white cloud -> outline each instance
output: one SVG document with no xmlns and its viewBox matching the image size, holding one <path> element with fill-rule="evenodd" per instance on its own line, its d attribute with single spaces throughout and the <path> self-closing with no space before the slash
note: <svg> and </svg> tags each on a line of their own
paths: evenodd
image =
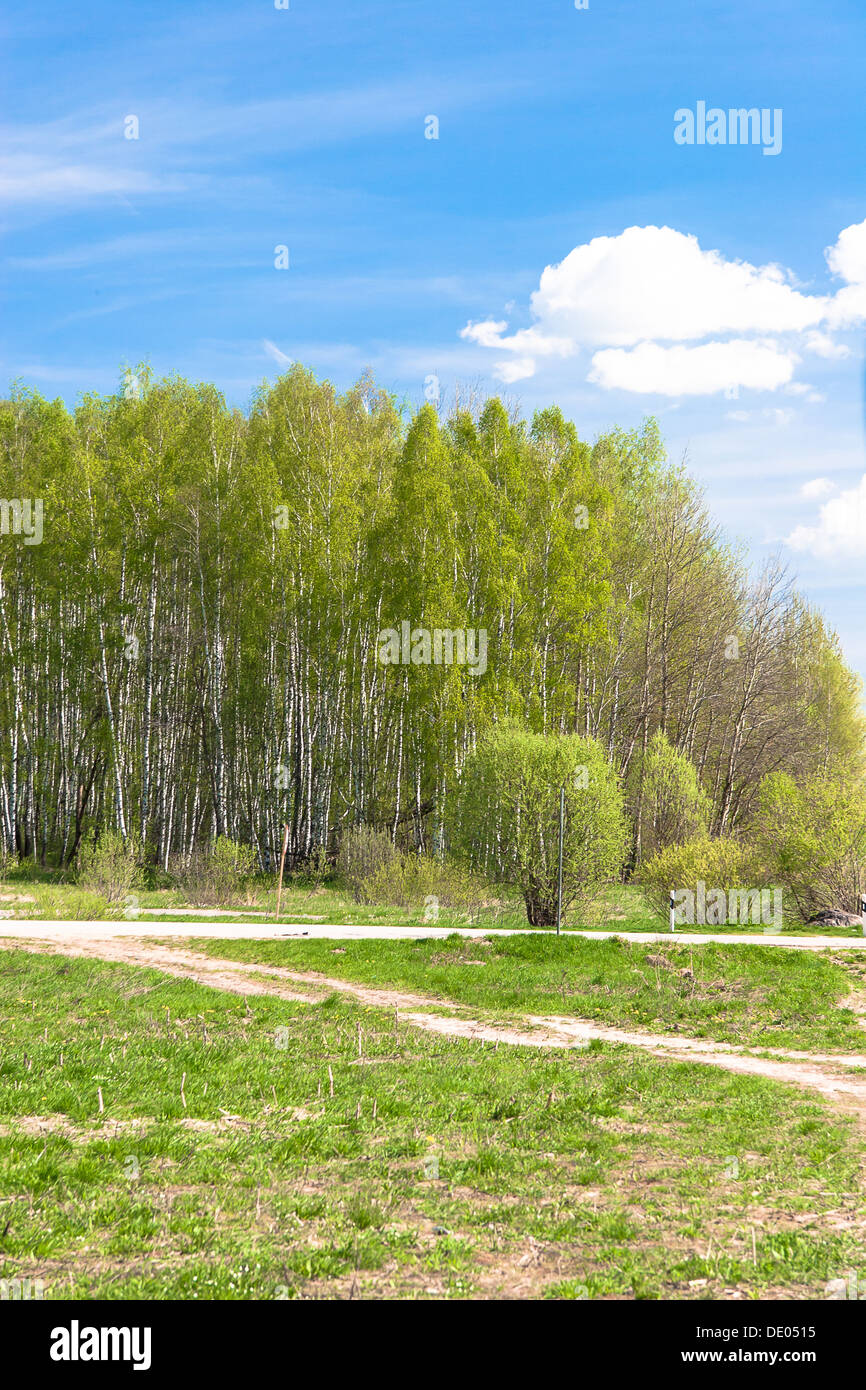
<svg viewBox="0 0 866 1390">
<path fill-rule="evenodd" d="M 818 524 L 814 526 L 798 526 L 787 539 L 787 544 L 796 550 L 808 552 L 820 560 L 847 560 L 863 557 L 866 546 L 864 531 L 866 524 L 866 473 L 857 486 L 852 489 L 844 491 L 821 506 Z"/>
<path fill-rule="evenodd" d="M 851 326 L 866 319 L 866 221 L 845 229 L 825 254 L 830 272 L 848 282 L 833 294 L 806 293 L 796 286 L 793 273 L 774 263 L 758 266 L 702 248 L 697 238 L 667 226 L 629 227 L 617 236 L 600 236 L 575 248 L 558 264 L 546 267 L 530 300 L 531 326 L 508 333 L 508 321 L 491 319 L 466 325 L 461 336 L 483 347 L 513 356 L 499 361 L 494 369 L 502 379 L 512 381 L 534 375 L 540 358 L 573 357 L 588 348 L 593 354 L 588 379 L 606 388 L 671 396 L 709 394 L 737 386 L 758 390 L 791 389 L 800 349 L 830 360 L 849 355 L 824 329 Z"/>
<path fill-rule="evenodd" d="M 535 371 L 535 362 L 533 358 L 522 356 L 510 360 L 505 360 L 496 364 L 495 369 L 495 376 L 504 383 L 509 384 L 531 377 Z"/>
<path fill-rule="evenodd" d="M 803 483 L 800 489 L 800 496 L 806 500 L 819 500 L 828 496 L 836 490 L 836 484 L 826 477 L 820 477 Z"/>
<path fill-rule="evenodd" d="M 475 342 L 485 347 L 501 347 L 501 336 L 506 330 L 508 326 L 507 321 L 488 320 L 483 322 L 467 324 L 459 333 L 462 338 Z"/>
<path fill-rule="evenodd" d="M 573 355 L 574 345 L 570 339 L 545 335 L 535 327 L 518 331 L 509 338 L 501 337 L 508 325 L 504 321 L 488 321 L 468 324 L 461 332 L 460 336 L 481 346 L 503 350 L 515 354 L 514 360 L 498 362 L 495 366 L 496 375 L 503 381 L 512 382 L 534 375 L 537 357 L 567 357 Z"/>
<path fill-rule="evenodd" d="M 279 365 L 286 368 L 292 364 L 293 359 L 282 351 L 276 344 L 266 339 L 262 341 L 262 346 L 270 357 Z"/>
<path fill-rule="evenodd" d="M 0 196 L 8 203 L 28 203 L 134 194 L 181 191 L 184 186 L 182 180 L 157 178 L 128 168 L 102 167 L 92 164 L 63 164 L 11 154 L 0 159 Z"/>
<path fill-rule="evenodd" d="M 861 321 L 866 315 L 866 221 L 848 227 L 841 232 L 835 244 L 825 250 L 825 258 L 832 273 L 848 283 L 836 293 L 829 307 L 828 322 L 833 327 L 850 327 Z"/>
<path fill-rule="evenodd" d="M 643 343 L 631 350 L 607 349 L 595 353 L 588 379 L 606 388 L 672 396 L 709 394 L 741 387 L 762 390 L 773 390 L 791 380 L 797 360 L 795 355 L 779 350 L 775 344 L 736 339 L 693 347 L 662 347 L 655 343 Z"/>
<path fill-rule="evenodd" d="M 825 257 L 832 272 L 848 283 L 857 284 L 866 284 L 866 219 L 863 222 L 849 226 L 841 232 L 835 244 L 825 250 Z"/>
<path fill-rule="evenodd" d="M 741 423 L 746 423 L 752 421 L 766 420 L 779 427 L 784 428 L 790 425 L 796 417 L 794 410 L 776 407 L 766 407 L 760 410 L 740 410 L 726 412 L 726 418 Z"/>
<path fill-rule="evenodd" d="M 105 104 L 52 121 L 0 126 L 0 193 L 7 204 L 62 203 L 71 198 L 181 191 L 208 179 L 208 164 L 196 175 L 185 173 L 195 150 L 221 150 L 228 159 L 251 140 L 266 141 L 270 150 L 305 150 L 400 130 L 421 119 L 418 113 L 419 91 L 425 83 L 419 74 L 404 74 L 392 81 L 266 99 L 180 103 L 150 93 L 141 112 L 142 141 L 135 160 L 151 159 L 150 175 L 128 167 L 130 149 L 123 137 L 124 108 Z M 497 102 L 526 86 L 526 79 L 506 72 L 481 81 L 476 64 L 467 61 L 461 70 L 435 85 L 440 111 L 455 112 Z"/>
<path fill-rule="evenodd" d="M 805 349 L 809 352 L 826 359 L 841 359 L 850 355 L 850 350 L 846 345 L 836 343 L 828 334 L 815 330 L 808 333 L 805 340 Z"/>
<path fill-rule="evenodd" d="M 774 407 L 764 411 L 764 416 L 780 427 L 786 427 L 792 423 L 795 417 L 795 412 L 790 409 Z"/>
<path fill-rule="evenodd" d="M 800 331 L 823 318 L 825 300 L 802 294 L 788 283 L 789 275 L 777 265 L 757 267 L 742 261 L 728 261 L 716 250 L 702 250 L 696 237 L 665 226 L 634 227 L 615 237 L 599 237 L 571 251 L 559 265 L 546 267 L 532 301 L 532 313 L 546 328 L 581 343 L 626 346 L 651 338 L 691 342 L 715 333 Z"/>
</svg>

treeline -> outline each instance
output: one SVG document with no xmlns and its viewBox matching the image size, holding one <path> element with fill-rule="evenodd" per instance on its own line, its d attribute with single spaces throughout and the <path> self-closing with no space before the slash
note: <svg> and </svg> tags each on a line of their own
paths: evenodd
<svg viewBox="0 0 866 1390">
<path fill-rule="evenodd" d="M 25 535 L 26 508 L 4 507 L 0 551 L 0 837 L 5 853 L 68 864 L 93 828 L 110 827 L 144 840 L 155 863 L 223 834 L 254 845 L 263 866 L 272 865 L 287 821 L 294 865 L 335 846 L 342 826 L 362 823 L 386 829 L 401 843 L 437 852 L 461 767 L 483 729 L 500 720 L 596 738 L 625 780 L 638 859 L 643 835 L 642 763 L 656 729 L 691 760 L 711 801 L 714 832 L 729 832 L 748 815 L 761 777 L 779 769 L 797 778 L 862 757 L 860 690 L 822 618 L 795 593 L 776 562 L 750 583 L 743 556 L 723 540 L 691 479 L 666 463 L 657 427 L 610 432 L 589 445 L 554 407 L 525 423 L 495 399 L 443 419 L 430 404 L 408 419 L 367 377 L 343 396 L 299 367 L 258 392 L 248 415 L 228 408 L 216 388 L 139 371 L 112 397 L 86 396 L 74 412 L 22 389 L 0 405 L 0 496 L 8 503 L 42 500 L 42 539 Z M 485 662 L 460 660 L 462 639 L 474 644 L 486 633 Z M 450 634 L 431 658 L 429 633 Z M 381 660 L 388 629 L 392 661 Z"/>
</svg>

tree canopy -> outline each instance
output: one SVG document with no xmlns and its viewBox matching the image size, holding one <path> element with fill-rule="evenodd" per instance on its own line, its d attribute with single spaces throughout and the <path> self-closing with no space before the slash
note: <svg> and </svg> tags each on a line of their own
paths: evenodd
<svg viewBox="0 0 866 1390">
<path fill-rule="evenodd" d="M 487 729 L 510 720 L 530 733 L 592 737 L 629 788 L 634 849 L 656 812 L 643 803 L 653 779 L 634 779 L 658 730 L 692 769 L 710 804 L 711 831 L 728 831 L 749 818 L 762 777 L 780 771 L 798 780 L 840 763 L 861 767 L 863 726 L 859 687 L 824 620 L 797 594 L 775 561 L 752 581 L 742 555 L 713 526 L 695 482 L 667 461 L 655 422 L 586 442 L 554 406 L 525 422 L 495 399 L 445 417 L 428 404 L 412 416 L 366 377 L 343 395 L 299 366 L 257 392 L 248 414 L 229 408 L 217 388 L 136 369 L 114 395 L 87 395 L 73 412 L 22 388 L 0 404 L 0 497 L 43 500 L 42 543 L 6 527 L 0 538 L 0 842 L 7 852 L 67 863 L 93 827 L 139 838 L 157 863 L 222 834 L 253 845 L 262 864 L 273 862 L 283 821 L 290 825 L 290 862 L 303 861 L 353 823 L 384 828 L 410 848 L 439 849 L 462 768 Z M 406 623 L 432 649 L 436 632 L 450 634 L 452 659 L 381 663 L 378 634 Z M 459 659 L 463 637 L 485 632 L 485 667 Z"/>
</svg>

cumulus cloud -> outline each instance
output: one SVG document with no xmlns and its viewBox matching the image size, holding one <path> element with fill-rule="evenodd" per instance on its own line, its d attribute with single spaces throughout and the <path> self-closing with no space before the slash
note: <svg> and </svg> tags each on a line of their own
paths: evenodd
<svg viewBox="0 0 866 1390">
<path fill-rule="evenodd" d="M 514 355 L 513 360 L 496 363 L 496 373 L 501 380 L 511 382 L 534 375 L 536 367 L 536 359 L 540 357 L 567 357 L 573 355 L 575 348 L 571 339 L 547 334 L 535 327 L 518 331 L 508 338 L 503 337 L 508 323 L 501 321 L 486 321 L 478 323 L 469 323 L 461 332 L 460 337 L 484 347 L 506 350 Z"/>
<path fill-rule="evenodd" d="M 840 278 L 852 284 L 866 284 L 866 221 L 850 226 L 842 231 L 834 245 L 826 249 L 825 256 L 831 271 Z"/>
<path fill-rule="evenodd" d="M 631 350 L 605 349 L 594 354 L 588 379 L 606 388 L 671 396 L 709 394 L 742 386 L 771 391 L 791 380 L 798 359 L 794 354 L 779 350 L 775 344 L 735 339 L 724 342 L 714 342 L 691 348 L 682 346 L 664 347 L 654 343 L 643 343 Z"/>
<path fill-rule="evenodd" d="M 827 359 L 845 358 L 850 355 L 850 349 L 844 344 L 836 343 L 828 334 L 814 329 L 806 335 L 804 344 L 807 351 L 817 356 Z"/>
<path fill-rule="evenodd" d="M 828 496 L 836 490 L 836 484 L 826 477 L 820 477 L 803 483 L 800 489 L 800 496 L 805 500 L 819 500 Z"/>
<path fill-rule="evenodd" d="M 817 524 L 813 526 L 798 526 L 787 538 L 787 543 L 795 550 L 809 553 L 819 559 L 830 560 L 846 560 L 862 557 L 864 550 L 864 526 L 866 522 L 866 473 L 856 487 L 844 491 L 821 506 Z"/>
<path fill-rule="evenodd" d="M 535 358 L 522 356 L 498 363 L 495 370 L 498 378 L 507 385 L 532 376 L 535 371 Z"/>
<path fill-rule="evenodd" d="M 758 266 L 702 248 L 697 238 L 667 226 L 629 227 L 617 236 L 601 236 L 573 249 L 560 263 L 546 267 L 530 300 L 531 326 L 508 333 L 508 321 L 492 318 L 467 325 L 460 336 L 504 355 L 494 364 L 497 375 L 510 382 L 534 375 L 542 358 L 572 358 L 587 349 L 593 354 L 588 379 L 605 388 L 669 395 L 712 394 L 735 386 L 766 391 L 789 387 L 800 356 L 790 345 L 824 358 L 847 356 L 848 348 L 835 342 L 827 330 L 852 326 L 866 319 L 866 221 L 845 229 L 824 255 L 831 273 L 847 283 L 833 294 L 806 293 L 796 285 L 793 273 L 774 263 Z"/>
<path fill-rule="evenodd" d="M 534 316 L 550 330 L 586 344 L 631 345 L 646 339 L 685 341 L 702 339 L 710 334 L 801 330 L 821 320 L 825 301 L 799 293 L 789 282 L 788 274 L 777 265 L 756 267 L 741 261 L 726 261 L 717 250 L 702 250 L 697 239 L 666 226 L 630 227 L 617 237 L 599 237 L 573 250 L 559 265 L 546 268 L 531 302 Z"/>
</svg>

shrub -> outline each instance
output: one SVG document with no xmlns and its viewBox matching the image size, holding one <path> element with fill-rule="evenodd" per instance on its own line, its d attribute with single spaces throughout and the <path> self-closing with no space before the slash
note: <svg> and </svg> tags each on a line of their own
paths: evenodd
<svg viewBox="0 0 866 1390">
<path fill-rule="evenodd" d="M 197 905 L 210 906 L 230 905 L 239 899 L 250 902 L 249 882 L 257 867 L 255 850 L 250 846 L 238 843 L 225 836 L 219 836 L 211 845 L 196 847 L 187 857 L 177 856 L 170 861 L 170 870 L 173 880 L 189 900 Z"/>
<path fill-rule="evenodd" d="M 389 834 L 365 825 L 347 827 L 343 834 L 338 857 L 338 868 L 356 901 L 371 901 L 363 895 L 366 891 L 364 886 L 382 871 L 386 871 L 400 859 L 400 855 Z"/>
<path fill-rule="evenodd" d="M 113 907 L 122 904 L 135 886 L 139 886 L 142 880 L 142 853 L 140 845 L 131 838 L 125 839 L 118 831 L 106 830 L 99 834 L 94 831 L 79 849 L 77 883 L 102 898 Z"/>
<path fill-rule="evenodd" d="M 449 832 L 452 845 L 464 863 L 493 882 L 515 886 L 523 896 L 530 925 L 550 925 L 556 920 L 560 789 L 565 789 L 565 829 L 563 845 L 563 913 L 573 905 L 585 919 L 604 884 L 620 876 L 628 840 L 622 792 L 616 775 L 597 741 L 573 736 L 531 734 L 512 724 L 495 727 L 483 738 L 465 766 Z"/>
<path fill-rule="evenodd" d="M 125 895 L 121 902 L 110 903 L 104 895 L 90 891 L 78 884 L 72 893 L 67 887 L 41 884 L 33 886 L 36 901 L 25 908 L 16 910 L 16 915 L 30 920 L 119 920 L 128 915 L 122 908 L 128 907 Z"/>
<path fill-rule="evenodd" d="M 492 895 L 490 886 L 462 865 L 410 853 L 403 853 L 381 865 L 359 883 L 358 900 L 370 904 L 385 904 L 404 909 L 412 914 L 421 913 L 424 921 L 436 922 L 440 910 L 472 922 L 485 915 L 495 918 L 502 912 L 502 904 Z"/>
<path fill-rule="evenodd" d="M 808 920 L 822 909 L 835 908 L 859 915 L 861 891 L 866 887 L 866 799 L 863 786 L 834 775 L 819 774 L 798 785 L 787 774 L 775 773 L 762 780 L 750 831 L 769 869 L 784 882 L 802 920 Z"/>
<path fill-rule="evenodd" d="M 333 867 L 329 860 L 326 846 L 318 845 L 312 851 L 308 859 L 294 868 L 288 877 L 291 882 L 300 887 L 309 887 L 315 890 L 320 888 L 324 882 L 333 876 Z"/>
<path fill-rule="evenodd" d="M 644 890 L 650 908 L 667 921 L 670 890 L 688 889 L 695 892 L 700 881 L 709 889 L 719 889 L 727 893 L 734 889 L 757 888 L 766 880 L 752 846 L 730 837 L 713 838 L 703 836 L 682 844 L 666 846 L 640 865 L 633 878 Z"/>
<path fill-rule="evenodd" d="M 650 741 L 642 765 L 642 820 L 641 853 L 648 858 L 666 846 L 706 838 L 708 834 L 711 806 L 710 798 L 700 785 L 696 769 L 687 757 L 675 749 L 661 730 L 657 730 Z"/>
</svg>

